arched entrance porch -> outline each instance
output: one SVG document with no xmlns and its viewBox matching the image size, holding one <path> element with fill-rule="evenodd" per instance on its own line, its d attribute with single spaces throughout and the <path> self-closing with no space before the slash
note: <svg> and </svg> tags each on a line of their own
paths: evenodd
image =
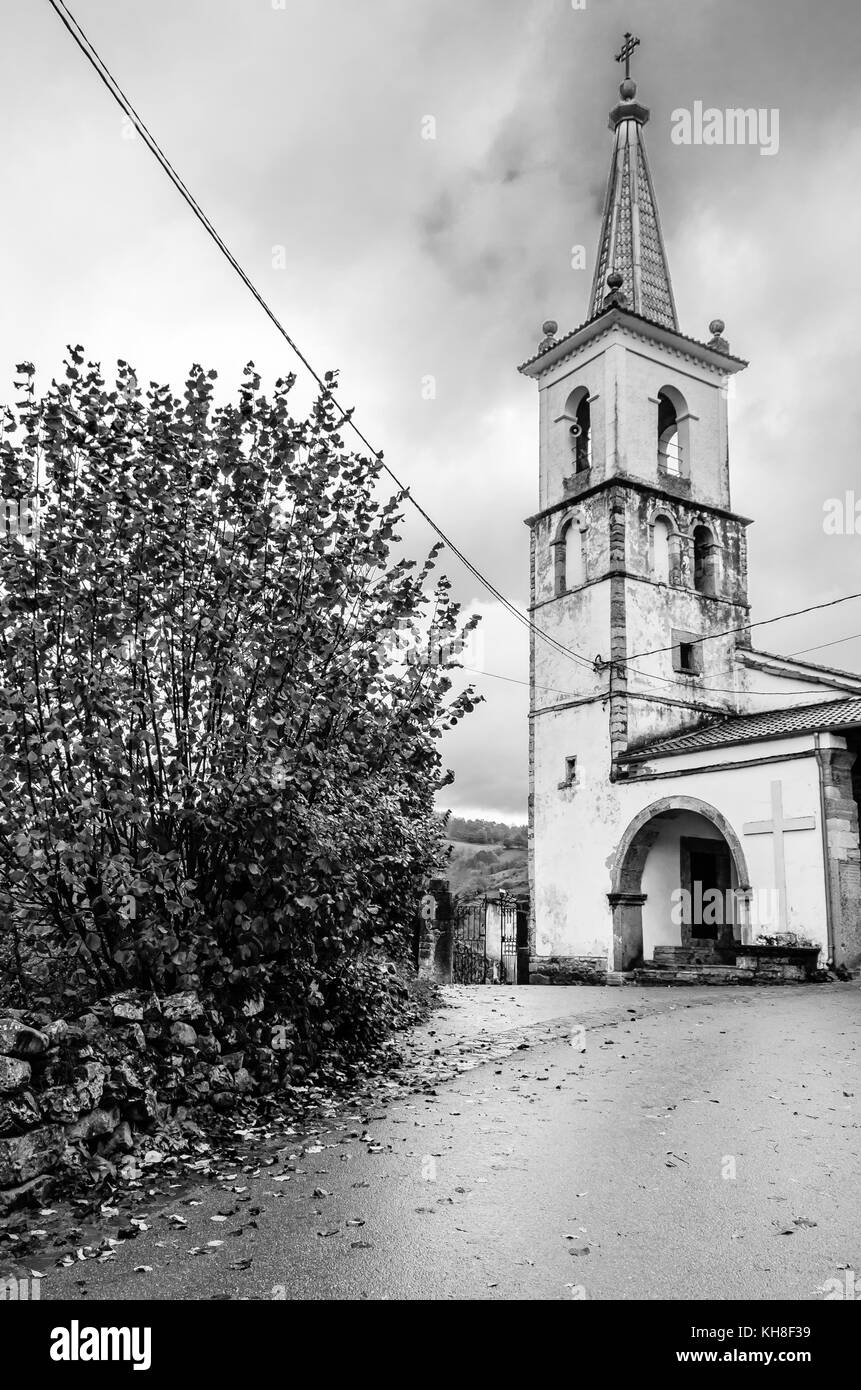
<svg viewBox="0 0 861 1390">
<path fill-rule="evenodd" d="M 707 957 L 731 948 L 740 928 L 735 911 L 737 892 L 748 888 L 749 878 L 744 851 L 732 827 L 717 809 L 697 798 L 682 796 L 661 799 L 639 813 L 623 833 L 614 860 L 609 898 L 613 914 L 614 969 L 627 972 L 653 955 L 656 947 L 689 949 Z"/>
</svg>

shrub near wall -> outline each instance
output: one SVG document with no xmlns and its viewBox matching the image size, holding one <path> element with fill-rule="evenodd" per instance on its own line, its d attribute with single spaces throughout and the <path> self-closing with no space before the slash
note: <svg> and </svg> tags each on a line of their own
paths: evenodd
<svg viewBox="0 0 861 1390">
<path fill-rule="evenodd" d="M 188 1111 L 201 1120 L 210 1109 L 223 1114 L 254 1097 L 288 1096 L 311 1076 L 346 1079 L 359 1059 L 367 1063 L 387 1034 L 416 1020 L 423 1008 L 407 972 L 381 958 L 369 958 L 338 985 L 342 997 L 331 1001 L 330 1015 L 339 1022 L 331 1026 L 324 1051 L 303 1038 L 293 1021 L 268 1017 L 260 1000 L 237 1011 L 220 1009 L 191 990 L 163 997 L 133 990 L 104 999 L 73 1021 L 53 1020 L 41 1011 L 9 1010 L 0 1016 L 0 1212 L 42 1199 L 54 1174 L 92 1169 L 133 1180 L 173 1114 Z"/>
<path fill-rule="evenodd" d="M 121 362 L 113 387 L 77 347 L 70 351 L 64 378 L 38 397 L 32 365 L 23 363 L 0 443 L 2 497 L 36 500 L 37 531 L 6 535 L 0 552 L 0 960 L 11 971 L 6 1002 L 45 1009 L 52 1019 L 130 988 L 162 997 L 191 990 L 216 1002 L 208 1033 L 258 999 L 311 1047 L 349 1033 L 373 1035 L 389 1006 L 375 956 L 404 957 L 416 902 L 443 849 L 433 796 L 446 777 L 439 755 L 439 737 L 473 707 L 470 692 L 454 697 L 442 651 L 457 650 L 458 612 L 444 578 L 433 578 L 434 553 L 423 566 L 393 557 L 401 498 L 388 498 L 379 461 L 348 452 L 331 374 L 307 418 L 291 414 L 292 377 L 265 396 L 250 365 L 234 402 L 216 405 L 213 374 L 194 367 L 181 395 L 153 383 L 144 393 L 132 368 Z M 396 661 L 390 637 L 406 624 L 436 633 L 433 650 Z"/>
</svg>

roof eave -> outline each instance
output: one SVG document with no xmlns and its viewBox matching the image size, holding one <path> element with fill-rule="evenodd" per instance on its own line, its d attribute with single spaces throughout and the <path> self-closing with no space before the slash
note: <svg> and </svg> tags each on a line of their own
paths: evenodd
<svg viewBox="0 0 861 1390">
<path fill-rule="evenodd" d="M 849 683 L 861 687 L 861 673 L 848 671 L 842 668 L 833 668 L 820 663 L 802 660 L 798 658 L 765 651 L 757 648 L 739 649 L 739 655 L 745 664 L 761 669 L 775 664 L 799 668 L 802 673 L 809 671 L 835 678 L 840 684 Z"/>
<path fill-rule="evenodd" d="M 662 748 L 658 745 L 634 750 L 628 753 L 620 753 L 615 760 L 619 764 L 650 763 L 657 760 L 688 756 L 736 746 L 749 746 L 765 742 L 785 741 L 789 739 L 811 738 L 824 732 L 841 732 L 861 728 L 861 718 L 836 718 L 830 721 L 825 720 L 816 727 L 793 730 L 771 730 L 749 737 L 730 737 L 711 741 L 694 748 Z M 693 736 L 710 726 L 706 725 L 702 730 L 690 730 L 688 736 Z M 760 713 L 746 716 L 751 719 L 760 718 Z M 761 714 L 784 712 L 781 708 Z M 832 703 L 839 704 L 845 703 L 845 698 Z M 734 720 L 745 716 L 729 716 Z"/>
<path fill-rule="evenodd" d="M 694 358 L 726 375 L 732 375 L 746 368 L 748 361 L 720 351 L 627 309 L 610 306 L 561 339 L 555 341 L 517 368 L 520 373 L 531 378 L 537 378 L 580 349 L 588 345 L 594 338 L 616 326 L 651 338 L 661 345 Z"/>
</svg>

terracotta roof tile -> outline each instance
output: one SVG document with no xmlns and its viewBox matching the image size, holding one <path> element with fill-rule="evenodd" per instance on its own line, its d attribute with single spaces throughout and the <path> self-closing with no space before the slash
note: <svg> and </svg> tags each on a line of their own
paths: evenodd
<svg viewBox="0 0 861 1390">
<path fill-rule="evenodd" d="M 861 696 L 808 705 L 713 719 L 688 733 L 657 740 L 650 744 L 630 751 L 621 761 L 640 762 L 666 756 L 764 740 L 776 739 L 806 733 L 820 732 L 861 725 Z"/>
</svg>

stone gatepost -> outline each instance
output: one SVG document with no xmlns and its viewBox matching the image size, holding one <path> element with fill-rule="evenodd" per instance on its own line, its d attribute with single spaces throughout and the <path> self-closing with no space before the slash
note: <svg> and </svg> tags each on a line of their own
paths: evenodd
<svg viewBox="0 0 861 1390">
<path fill-rule="evenodd" d="M 861 835 L 859 831 L 858 806 L 853 796 L 852 770 L 857 754 L 848 748 L 820 746 L 817 753 L 822 782 L 833 955 L 834 964 L 854 971 L 861 965 Z"/>
<path fill-rule="evenodd" d="M 418 959 L 418 977 L 441 983 L 450 983 L 452 976 L 452 924 L 454 912 L 452 896 L 446 881 L 434 879 L 429 885 L 419 904 Z"/>
<path fill-rule="evenodd" d="M 434 895 L 428 891 L 420 900 L 419 909 L 418 978 L 423 979 L 434 980 L 436 973 L 435 961 L 437 938 L 436 920 L 437 914 L 437 902 Z"/>
</svg>

